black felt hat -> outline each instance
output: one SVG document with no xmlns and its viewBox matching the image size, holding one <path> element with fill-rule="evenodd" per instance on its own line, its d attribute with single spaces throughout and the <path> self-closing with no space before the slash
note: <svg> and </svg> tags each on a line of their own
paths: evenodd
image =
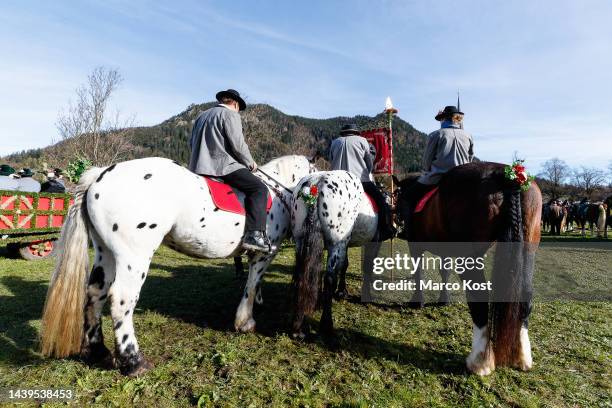
<svg viewBox="0 0 612 408">
<path fill-rule="evenodd" d="M 340 135 L 352 135 L 350 134 L 357 135 L 361 135 L 361 133 L 357 125 L 355 124 L 347 124 L 342 127 L 340 131 Z"/>
<path fill-rule="evenodd" d="M 437 112 L 439 113 L 435 116 L 435 120 L 440 121 L 441 121 L 453 115 L 454 114 L 461 114 L 463 115 L 464 113 L 460 111 L 457 107 L 453 106 L 446 106 L 443 111 Z"/>
<path fill-rule="evenodd" d="M 34 175 L 31 169 L 27 168 L 23 168 L 18 174 L 22 177 L 31 177 Z"/>
<path fill-rule="evenodd" d="M 222 99 L 226 97 L 230 98 L 238 102 L 239 106 L 239 110 L 242 111 L 246 109 L 246 102 L 243 100 L 238 91 L 232 89 L 228 89 L 228 90 L 217 92 L 216 97 L 217 101 L 221 102 Z"/>
</svg>

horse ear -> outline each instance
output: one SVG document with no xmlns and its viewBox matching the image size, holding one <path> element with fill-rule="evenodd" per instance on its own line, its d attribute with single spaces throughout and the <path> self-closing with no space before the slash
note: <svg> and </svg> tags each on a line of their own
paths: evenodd
<svg viewBox="0 0 612 408">
<path fill-rule="evenodd" d="M 392 180 L 393 179 L 395 185 L 399 186 L 401 182 L 400 181 L 394 173 L 392 176 Z"/>
</svg>

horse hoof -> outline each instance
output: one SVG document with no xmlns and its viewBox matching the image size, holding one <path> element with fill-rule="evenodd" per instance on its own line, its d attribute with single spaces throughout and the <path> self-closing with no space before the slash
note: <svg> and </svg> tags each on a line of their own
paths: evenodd
<svg viewBox="0 0 612 408">
<path fill-rule="evenodd" d="M 324 334 L 322 338 L 324 342 L 328 349 L 332 351 L 336 351 L 340 350 L 340 342 L 338 338 L 332 333 L 327 333 L 329 334 Z"/>
<path fill-rule="evenodd" d="M 472 353 L 466 358 L 466 365 L 468 370 L 472 373 L 481 376 L 486 376 L 491 374 L 495 370 L 495 366 L 494 357 L 492 351 L 486 355 L 486 358 L 482 352 L 476 354 Z"/>
<path fill-rule="evenodd" d="M 420 309 L 424 308 L 424 302 L 422 301 L 411 301 L 407 303 L 407 307 L 411 309 Z"/>
<path fill-rule="evenodd" d="M 244 333 L 249 333 L 254 332 L 256 327 L 256 323 L 254 319 L 253 318 L 249 318 L 246 322 L 241 325 L 235 327 L 236 331 Z"/>
<path fill-rule="evenodd" d="M 334 294 L 334 298 L 337 300 L 342 300 L 347 299 L 349 295 L 348 291 L 344 290 L 339 290 Z"/>
<path fill-rule="evenodd" d="M 120 367 L 121 373 L 129 377 L 134 378 L 138 377 L 142 375 L 148 371 L 154 368 L 154 365 L 146 359 L 140 352 L 138 360 L 135 364 L 131 364 L 130 365 L 131 361 Z"/>
<path fill-rule="evenodd" d="M 303 331 L 297 331 L 299 332 L 294 332 L 292 333 L 292 337 L 294 340 L 301 341 L 305 340 L 307 336 Z"/>
<path fill-rule="evenodd" d="M 131 371 L 126 374 L 128 377 L 134 378 L 138 377 L 142 375 L 148 371 L 154 368 L 153 364 L 147 360 L 143 358 L 141 362 L 135 369 Z"/>
<path fill-rule="evenodd" d="M 87 365 L 101 368 L 106 369 L 111 369 L 115 368 L 115 363 L 113 355 L 110 351 L 104 344 L 100 343 L 91 344 L 86 346 L 81 350 L 80 357 Z"/>
</svg>

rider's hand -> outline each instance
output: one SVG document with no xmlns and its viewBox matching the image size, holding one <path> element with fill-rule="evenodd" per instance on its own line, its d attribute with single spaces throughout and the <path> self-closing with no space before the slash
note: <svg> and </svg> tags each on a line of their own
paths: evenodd
<svg viewBox="0 0 612 408">
<path fill-rule="evenodd" d="M 254 162 L 249 166 L 249 170 L 252 172 L 255 172 L 257 169 L 258 168 L 256 163 Z"/>
</svg>

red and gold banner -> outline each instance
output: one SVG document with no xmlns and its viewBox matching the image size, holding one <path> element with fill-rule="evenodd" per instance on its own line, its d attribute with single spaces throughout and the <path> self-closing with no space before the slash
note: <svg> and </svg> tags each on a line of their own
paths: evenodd
<svg viewBox="0 0 612 408">
<path fill-rule="evenodd" d="M 380 128 L 378 129 L 371 129 L 362 131 L 361 134 L 366 140 L 376 148 L 376 156 L 374 162 L 373 174 L 393 174 L 393 163 L 391 141 L 391 130 L 388 128 Z"/>
</svg>

